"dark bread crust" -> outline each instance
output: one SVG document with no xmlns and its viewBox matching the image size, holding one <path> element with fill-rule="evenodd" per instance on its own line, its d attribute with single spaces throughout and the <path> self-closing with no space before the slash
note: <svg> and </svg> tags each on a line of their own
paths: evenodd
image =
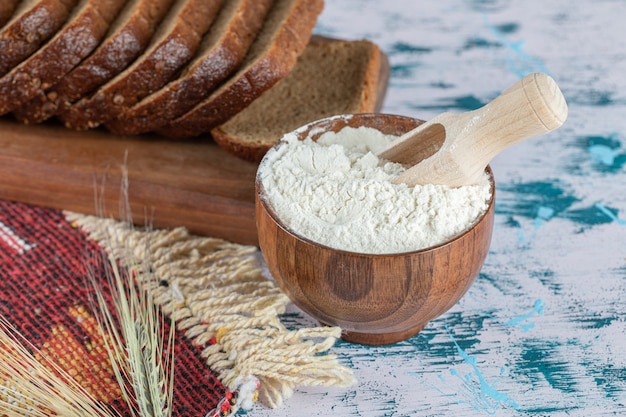
<svg viewBox="0 0 626 417">
<path fill-rule="evenodd" d="M 2 0 L 0 3 L 0 27 L 10 20 L 17 5 L 21 0 Z"/>
<path fill-rule="evenodd" d="M 142 98 L 164 86 L 194 54 L 200 44 L 203 35 L 209 29 L 224 0 L 179 0 L 164 19 L 159 30 L 145 52 L 126 69 L 101 87 L 90 97 L 85 97 L 76 102 L 65 111 L 58 114 L 58 118 L 62 120 L 67 127 L 78 130 L 84 130 L 96 127 L 103 123 L 116 117 L 138 102 Z"/>
<path fill-rule="evenodd" d="M 65 25 L 57 32 L 55 36 L 36 52 L 6 74 L 0 80 L 0 116 L 17 108 L 44 91 L 59 80 L 93 51 L 107 31 L 112 21 L 124 4 L 126 0 L 83 0 L 76 7 Z"/>
<path fill-rule="evenodd" d="M 298 57 L 306 47 L 318 17 L 323 8 L 323 0 L 277 0 L 256 43 L 261 41 L 263 45 L 252 46 L 253 55 L 232 78 L 190 111 L 172 121 L 157 132 L 165 136 L 178 137 L 197 136 L 224 122 L 242 110 L 278 81 L 286 76 L 296 63 Z"/>
<path fill-rule="evenodd" d="M 280 140 L 283 135 L 313 121 L 339 114 L 371 113 L 379 111 L 382 106 L 382 98 L 379 90 L 381 85 L 386 86 L 389 69 L 388 59 L 374 43 L 365 40 L 355 41 L 331 40 L 314 36 L 291 73 L 241 112 L 225 123 L 211 130 L 211 134 L 216 143 L 230 153 L 248 161 L 259 162 L 268 150 Z"/>
<path fill-rule="evenodd" d="M 78 0 L 24 0 L 18 6 L 10 20 L 0 30 L 0 76 L 4 75 L 14 67 L 36 51 L 38 47 L 56 33 L 66 21 Z"/>
<path fill-rule="evenodd" d="M 149 132 L 164 126 L 170 120 L 183 114 L 208 95 L 240 65 L 262 25 L 273 0 L 230 0 L 230 3 L 224 6 L 214 25 L 206 35 L 198 55 L 184 68 L 179 77 L 169 83 L 161 89 L 146 97 L 115 119 L 108 122 L 105 126 L 113 133 L 131 135 Z"/>
<path fill-rule="evenodd" d="M 174 0 L 137 0 L 128 2 L 111 26 L 109 33 L 95 51 L 56 84 L 24 105 L 13 113 L 16 118 L 23 123 L 29 124 L 40 123 L 60 112 L 64 111 L 76 101 L 88 94 L 124 70 L 147 46 L 158 25 L 169 9 Z"/>
</svg>

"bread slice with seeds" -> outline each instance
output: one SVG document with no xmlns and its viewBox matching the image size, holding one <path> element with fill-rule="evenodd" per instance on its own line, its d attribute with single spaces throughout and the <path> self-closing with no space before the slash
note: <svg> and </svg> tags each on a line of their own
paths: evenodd
<svg viewBox="0 0 626 417">
<path fill-rule="evenodd" d="M 291 73 L 243 110 L 224 124 L 211 130 L 211 134 L 216 142 L 227 151 L 241 158 L 257 162 L 275 144 L 281 139 L 284 134 L 313 121 L 334 115 L 377 112 L 381 109 L 389 73 L 388 60 L 375 43 L 365 40 L 351 41 L 322 39 L 315 37 L 309 44 Z"/>
<path fill-rule="evenodd" d="M 75 102 L 84 96 L 92 92 L 125 69 L 129 65 L 143 52 L 149 43 L 158 25 L 162 20 L 172 4 L 174 0 L 130 0 L 126 5 L 114 22 L 104 40 L 93 53 L 53 86 L 12 113 L 20 121 L 27 124 L 40 123 L 60 112 L 65 110 Z"/>
<path fill-rule="evenodd" d="M 169 83 L 161 89 L 146 97 L 115 119 L 108 122 L 106 126 L 109 130 L 119 134 L 138 134 L 152 131 L 165 125 L 169 119 L 182 115 L 209 94 L 240 65 L 262 25 L 273 0 L 230 0 L 222 9 L 215 23 L 205 37 L 195 58 L 184 68 L 179 77 Z"/>
<path fill-rule="evenodd" d="M 37 50 L 40 45 L 51 37 L 59 30 L 66 21 L 78 0 L 22 0 L 18 5 L 11 18 L 0 30 L 0 76 L 2 76 Z"/>
<path fill-rule="evenodd" d="M 0 27 L 6 23 L 12 17 L 16 7 L 21 0 L 3 0 L 0 4 Z"/>
<path fill-rule="evenodd" d="M 323 8 L 323 0 L 277 0 L 267 18 L 259 36 L 255 41 L 241 68 L 220 87 L 188 112 L 173 120 L 165 127 L 156 131 L 162 134 L 174 137 L 197 136 L 224 122 L 242 110 L 269 88 L 289 73 L 309 41 L 312 31 Z"/>
<path fill-rule="evenodd" d="M 0 78 L 0 115 L 13 111 L 57 82 L 95 49 L 102 38 L 106 33 L 111 23 L 127 0 L 81 0 L 72 12 L 67 22 L 48 42 L 29 57 L 6 74 Z"/>
<path fill-rule="evenodd" d="M 94 92 L 91 96 L 80 99 L 67 109 L 57 115 L 67 127 L 78 130 L 84 130 L 96 127 L 103 123 L 116 117 L 135 104 L 142 98 L 164 86 L 193 56 L 200 45 L 202 37 L 208 31 L 224 0 L 177 0 L 159 27 L 146 51 L 127 68 Z"/>
</svg>

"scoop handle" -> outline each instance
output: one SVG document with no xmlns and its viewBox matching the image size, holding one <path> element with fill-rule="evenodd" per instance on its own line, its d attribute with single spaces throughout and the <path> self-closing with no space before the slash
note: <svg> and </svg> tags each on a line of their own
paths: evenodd
<svg viewBox="0 0 626 417">
<path fill-rule="evenodd" d="M 485 106 L 473 111 L 457 115 L 446 112 L 432 120 L 433 123 L 441 124 L 445 130 L 445 138 L 439 150 L 431 156 L 401 174 L 394 182 L 403 182 L 411 184 L 423 184 L 432 183 L 449 185 L 453 187 L 476 183 L 493 157 L 505 149 L 523 140 L 553 131 L 565 122 L 568 112 L 566 101 L 555 81 L 548 74 L 534 73 L 526 76 Z"/>
</svg>

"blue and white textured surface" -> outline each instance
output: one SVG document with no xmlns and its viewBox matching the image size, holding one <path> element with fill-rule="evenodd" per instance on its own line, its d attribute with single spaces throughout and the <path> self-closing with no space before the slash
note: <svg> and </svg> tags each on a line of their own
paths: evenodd
<svg viewBox="0 0 626 417">
<path fill-rule="evenodd" d="M 471 290 L 453 309 L 428 325 L 419 335 L 396 345 L 371 348 L 339 342 L 334 350 L 353 369 L 360 383 L 348 389 L 301 389 L 277 411 L 258 407 L 249 413 L 256 416 L 581 416 L 626 415 L 626 21 L 626 0 L 535 0 L 519 1 L 503 0 L 429 1 L 403 0 L 328 0 L 316 32 L 344 39 L 366 38 L 377 42 L 390 58 L 392 71 L 384 112 L 414 116 L 426 120 L 444 111 L 464 112 L 482 106 L 527 73 L 539 71 L 553 75 L 568 100 L 570 115 L 565 125 L 555 132 L 514 146 L 496 157 L 492 163 L 497 185 L 496 221 L 491 250 L 482 271 Z M 285 318 L 299 325 L 308 321 L 296 311 Z"/>
</svg>

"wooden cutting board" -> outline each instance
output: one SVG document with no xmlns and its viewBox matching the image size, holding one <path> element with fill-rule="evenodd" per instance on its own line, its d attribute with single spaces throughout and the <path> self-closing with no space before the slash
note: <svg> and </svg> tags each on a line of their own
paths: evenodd
<svg viewBox="0 0 626 417">
<path fill-rule="evenodd" d="M 138 224 L 150 224 L 156 227 L 169 227 L 184 226 L 194 233 L 228 239 L 235 242 L 256 244 L 256 234 L 254 211 L 254 180 L 257 166 L 230 155 L 206 138 L 197 140 L 175 141 L 154 137 L 120 137 L 101 131 L 75 132 L 56 125 L 24 126 L 6 118 L 0 120 L 0 198 L 90 214 L 96 214 L 117 218 L 126 218 L 125 213 L 120 211 L 120 203 L 126 200 L 122 187 L 126 177 L 128 181 L 127 194 L 133 221 Z"/>
<path fill-rule="evenodd" d="M 208 137 L 191 140 L 170 140 L 162 137 L 146 135 L 138 137 L 118 136 L 102 131 L 75 132 L 53 123 L 31 126 L 21 125 L 9 117 L 0 118 L 0 198 L 88 214 L 96 214 L 119 219 L 128 219 L 126 213 L 120 210 L 120 205 L 127 200 L 134 223 L 141 225 L 148 224 L 157 228 L 187 227 L 191 233 L 221 238 L 234 242 L 255 245 L 257 241 L 254 207 L 255 179 L 257 164 L 244 161 L 224 151 Z M 386 89 L 389 72 L 388 59 L 383 57 L 376 109 L 380 110 Z"/>
</svg>

